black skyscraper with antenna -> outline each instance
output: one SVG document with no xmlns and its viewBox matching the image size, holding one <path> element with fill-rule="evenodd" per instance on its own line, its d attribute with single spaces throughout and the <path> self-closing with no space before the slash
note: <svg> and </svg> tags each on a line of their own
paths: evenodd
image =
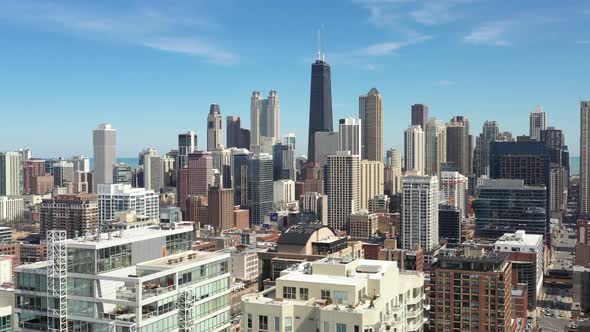
<svg viewBox="0 0 590 332">
<path fill-rule="evenodd" d="M 310 100 L 309 127 L 308 142 L 308 161 L 315 161 L 315 132 L 329 132 L 333 131 L 332 106 L 331 83 L 331 76 L 330 65 L 324 61 L 324 52 L 320 34 L 318 33 L 318 52 L 316 61 L 312 65 Z"/>
</svg>

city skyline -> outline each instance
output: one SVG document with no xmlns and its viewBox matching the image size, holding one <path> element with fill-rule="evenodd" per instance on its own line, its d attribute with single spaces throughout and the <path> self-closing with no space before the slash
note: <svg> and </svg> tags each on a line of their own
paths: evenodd
<svg viewBox="0 0 590 332">
<path fill-rule="evenodd" d="M 254 7 L 261 15 L 272 10 L 272 20 L 247 24 L 251 18 L 241 17 L 238 3 L 222 2 L 211 8 L 196 4 L 173 4 L 165 8 L 136 3 L 128 4 L 113 14 L 113 4 L 5 3 L 0 21 L 4 28 L 0 34 L 6 46 L 0 68 L 12 80 L 1 85 L 0 108 L 10 111 L 7 120 L 14 123 L 21 114 L 44 119 L 25 125 L 14 125 L 3 128 L 0 141 L 6 142 L 2 150 L 30 147 L 38 157 L 61 156 L 66 150 L 75 154 L 92 155 L 92 139 L 87 132 L 99 123 L 108 122 L 118 129 L 119 156 L 132 157 L 148 146 L 165 152 L 176 146 L 177 134 L 192 129 L 199 135 L 199 149 L 205 149 L 206 119 L 210 103 L 219 103 L 224 115 L 241 116 L 245 129 L 250 127 L 248 117 L 249 95 L 253 89 L 276 90 L 281 94 L 281 133 L 294 132 L 297 137 L 297 155 L 307 154 L 308 118 L 299 115 L 309 110 L 310 69 L 316 50 L 317 29 L 325 25 L 325 59 L 332 67 L 333 121 L 357 115 L 359 96 L 375 86 L 382 94 L 385 132 L 383 149 L 403 147 L 403 130 L 410 124 L 410 106 L 421 102 L 429 106 L 429 115 L 448 122 L 453 115 L 469 116 L 473 136 L 485 120 L 496 120 L 503 130 L 513 131 L 514 136 L 528 133 L 528 116 L 539 103 L 547 113 L 547 125 L 563 129 L 572 156 L 579 152 L 579 126 L 569 120 L 578 114 L 580 100 L 587 99 L 583 74 L 590 64 L 583 56 L 590 45 L 582 24 L 590 11 L 581 0 L 563 4 L 522 2 L 510 10 L 484 2 L 442 1 L 418 2 L 356 1 L 322 4 L 337 17 L 354 16 L 347 21 L 314 13 L 303 18 L 307 6 L 286 5 L 279 14 L 272 8 Z M 261 35 L 269 32 L 274 39 L 271 44 L 256 49 L 240 41 L 241 35 Z M 54 127 L 50 141 L 30 133 Z M 224 11 L 234 23 L 217 22 Z M 64 118 L 76 118 L 74 127 Z M 276 31 L 268 32 L 270 25 L 277 26 Z M 303 29 L 289 29 L 293 24 Z"/>
</svg>

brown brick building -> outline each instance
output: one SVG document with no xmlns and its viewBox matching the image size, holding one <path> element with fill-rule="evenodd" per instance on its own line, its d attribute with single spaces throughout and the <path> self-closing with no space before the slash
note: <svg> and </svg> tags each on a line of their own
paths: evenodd
<svg viewBox="0 0 590 332">
<path fill-rule="evenodd" d="M 44 239 L 48 230 L 67 230 L 67 238 L 73 238 L 87 234 L 93 234 L 97 232 L 98 222 L 98 203 L 95 194 L 77 194 L 75 195 L 58 195 L 51 199 L 44 199 L 41 205 L 41 212 L 40 229 L 41 235 Z"/>
</svg>

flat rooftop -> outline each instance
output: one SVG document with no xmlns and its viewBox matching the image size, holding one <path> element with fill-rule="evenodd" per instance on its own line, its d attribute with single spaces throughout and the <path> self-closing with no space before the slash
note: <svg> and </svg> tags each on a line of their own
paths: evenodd
<svg viewBox="0 0 590 332">
<path fill-rule="evenodd" d="M 538 244 L 543 242 L 543 235 L 533 234 L 520 233 L 516 233 L 507 233 L 503 235 L 497 240 L 495 244 L 520 246 L 520 245 L 533 246 L 537 246 Z"/>
<path fill-rule="evenodd" d="M 122 231 L 123 237 L 119 236 L 119 231 L 113 231 L 109 240 L 109 233 L 100 233 L 100 241 L 97 242 L 96 235 L 87 237 L 86 238 L 80 237 L 76 239 L 67 240 L 67 246 L 71 248 L 92 249 L 98 249 L 141 241 L 157 238 L 165 236 L 189 232 L 193 232 L 193 225 L 188 223 L 177 225 L 175 229 L 162 229 L 157 225 L 145 227 L 130 229 Z"/>
<path fill-rule="evenodd" d="M 206 262 L 206 261 L 224 258 L 229 258 L 229 254 L 217 252 L 193 251 L 193 250 L 188 251 L 140 263 L 137 264 L 137 268 L 158 269 L 163 270 L 173 268 L 179 268 L 192 265 L 198 262 Z"/>
</svg>

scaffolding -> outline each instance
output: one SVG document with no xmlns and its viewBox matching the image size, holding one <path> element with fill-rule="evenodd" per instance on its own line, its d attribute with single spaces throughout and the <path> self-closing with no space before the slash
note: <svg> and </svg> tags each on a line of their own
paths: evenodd
<svg viewBox="0 0 590 332">
<path fill-rule="evenodd" d="M 179 298 L 178 305 L 179 313 L 178 311 L 179 325 L 179 332 L 187 332 L 191 331 L 194 321 L 193 311 L 192 309 L 195 302 L 194 298 L 191 293 L 188 289 L 184 289 L 179 292 Z"/>
<path fill-rule="evenodd" d="M 48 330 L 51 332 L 67 332 L 68 325 L 67 318 L 67 263 L 66 230 L 51 230 L 47 232 L 47 257 L 48 261 L 47 270 L 47 312 Z"/>
</svg>

